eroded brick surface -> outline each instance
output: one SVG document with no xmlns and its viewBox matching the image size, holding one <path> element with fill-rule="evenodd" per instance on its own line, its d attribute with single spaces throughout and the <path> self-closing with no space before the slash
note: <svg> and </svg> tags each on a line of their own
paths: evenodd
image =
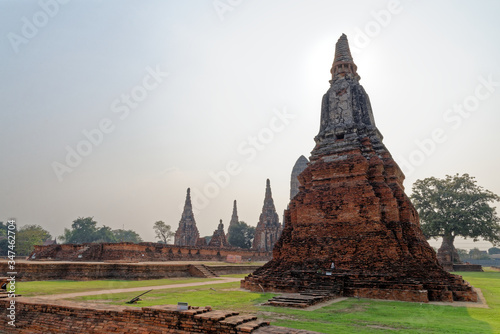
<svg viewBox="0 0 500 334">
<path fill-rule="evenodd" d="M 15 328 L 11 327 L 5 320 L 0 323 L 0 333 L 38 334 L 61 333 L 93 333 L 156 334 L 175 333 L 179 334 L 198 333 L 225 334 L 252 333 L 256 329 L 269 325 L 269 322 L 256 321 L 256 317 L 240 315 L 236 312 L 228 311 L 215 311 L 208 307 L 194 307 L 184 311 L 178 311 L 176 305 L 166 305 L 140 308 L 124 306 L 87 304 L 64 301 L 50 302 L 24 298 L 16 298 Z M 6 320 L 8 310 L 9 300 L 0 299 L 0 316 Z"/>
</svg>

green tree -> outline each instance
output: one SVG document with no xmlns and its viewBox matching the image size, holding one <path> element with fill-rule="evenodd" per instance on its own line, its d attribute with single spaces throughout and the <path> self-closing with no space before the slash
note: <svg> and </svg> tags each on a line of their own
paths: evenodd
<svg viewBox="0 0 500 334">
<path fill-rule="evenodd" d="M 56 237 L 63 243 L 68 243 L 72 236 L 72 230 L 68 229 L 69 228 L 64 228 L 64 230 L 63 235 Z"/>
<path fill-rule="evenodd" d="M 482 260 L 489 259 L 489 257 L 486 251 L 482 251 L 477 248 L 474 248 L 469 251 L 469 255 L 471 259 Z"/>
<path fill-rule="evenodd" d="M 500 248 L 496 247 L 492 247 L 488 249 L 488 254 L 491 255 L 496 254 L 500 254 Z"/>
<path fill-rule="evenodd" d="M 460 259 L 465 260 L 463 259 L 468 259 L 469 257 L 469 252 L 465 249 L 456 249 L 457 252 L 460 258 Z"/>
<path fill-rule="evenodd" d="M 19 228 L 16 234 L 16 246 L 15 250 L 17 255 L 28 256 L 34 249 L 34 245 L 42 245 L 46 240 L 51 238 L 50 233 L 38 225 L 26 225 L 20 228 Z"/>
<path fill-rule="evenodd" d="M 69 232 L 67 236 L 65 232 L 65 242 L 74 244 L 81 243 L 90 243 L 96 241 L 98 237 L 97 235 L 97 222 L 93 220 L 93 217 L 80 217 L 72 222 L 70 234 Z"/>
<path fill-rule="evenodd" d="M 113 234 L 117 242 L 129 242 L 138 243 L 143 242 L 142 238 L 136 232 L 132 230 L 117 229 L 112 231 Z"/>
<path fill-rule="evenodd" d="M 482 238 L 495 244 L 500 243 L 500 230 L 499 219 L 494 208 L 489 204 L 500 200 L 500 197 L 490 191 L 478 186 L 475 179 L 467 174 L 451 176 L 447 175 L 444 180 L 432 177 L 416 181 L 413 186 L 412 201 L 420 216 L 422 231 L 427 238 L 443 238 L 443 248 L 451 249 L 457 257 L 458 255 L 453 244 L 456 237 L 461 236 L 465 238 L 472 238 L 475 242 Z"/>
<path fill-rule="evenodd" d="M 254 237 L 255 231 L 255 227 L 249 226 L 245 222 L 241 221 L 237 223 L 230 226 L 228 231 L 229 235 L 229 239 L 228 241 L 230 245 L 242 248 L 247 249 L 251 248 L 252 244 L 252 240 Z"/>
<path fill-rule="evenodd" d="M 8 229 L 7 231 L 7 225 L 0 221 L 0 237 L 7 237 L 8 231 L 7 233 Z"/>
<path fill-rule="evenodd" d="M 97 229 L 96 233 L 94 238 L 96 239 L 91 242 L 104 243 L 114 243 L 118 242 L 111 228 L 106 226 L 102 227 Z"/>
<path fill-rule="evenodd" d="M 156 234 L 156 238 L 160 240 L 158 242 L 166 244 L 170 241 L 171 237 L 175 234 L 171 231 L 171 226 L 166 224 L 162 221 L 156 221 L 154 225 L 154 229 Z"/>
<path fill-rule="evenodd" d="M 8 245 L 7 230 L 7 225 L 6 225 L 2 222 L 0 222 L 0 256 L 7 256 L 8 254 Z"/>
</svg>

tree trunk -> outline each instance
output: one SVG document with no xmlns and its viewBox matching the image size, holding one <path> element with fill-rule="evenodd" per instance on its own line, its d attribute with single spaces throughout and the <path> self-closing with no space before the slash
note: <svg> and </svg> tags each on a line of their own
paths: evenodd
<svg viewBox="0 0 500 334">
<path fill-rule="evenodd" d="M 443 266 L 445 270 L 452 271 L 453 269 L 453 264 L 458 264 L 462 263 L 460 259 L 459 255 L 456 249 L 453 244 L 454 242 L 455 236 L 449 235 L 444 235 L 443 238 L 442 244 L 438 251 L 437 256 L 439 263 Z"/>
</svg>

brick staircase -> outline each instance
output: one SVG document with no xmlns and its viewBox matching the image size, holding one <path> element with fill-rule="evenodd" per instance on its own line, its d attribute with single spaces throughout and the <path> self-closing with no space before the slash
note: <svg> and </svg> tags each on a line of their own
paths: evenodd
<svg viewBox="0 0 500 334">
<path fill-rule="evenodd" d="M 256 316 L 250 315 L 241 315 L 237 312 L 229 311 L 211 310 L 203 309 L 199 309 L 193 312 L 201 312 L 193 317 L 202 320 L 209 322 L 213 324 L 217 323 L 221 325 L 215 327 L 219 328 L 235 330 L 235 333 L 253 333 L 257 329 L 262 327 L 269 326 L 269 321 L 258 320 Z"/>
<path fill-rule="evenodd" d="M 220 331 L 229 331 L 232 333 L 239 333 L 244 334 L 248 333 L 257 334 L 318 334 L 320 333 L 304 330 L 300 330 L 274 326 L 270 326 L 268 321 L 258 320 L 256 316 L 248 315 L 241 315 L 237 312 L 227 311 L 211 311 L 205 312 L 205 309 L 200 309 L 196 311 L 204 312 L 194 316 L 195 318 L 202 319 L 212 324 L 214 328 L 219 328 Z"/>
<path fill-rule="evenodd" d="M 274 297 L 265 303 L 264 305 L 285 307 L 304 308 L 326 301 L 337 297 L 329 291 L 319 290 L 317 291 L 311 291 L 299 293 L 289 293 Z"/>
<path fill-rule="evenodd" d="M 190 272 L 196 276 L 206 278 L 220 277 L 218 275 L 208 267 L 202 264 L 198 265 L 191 265 Z"/>
</svg>

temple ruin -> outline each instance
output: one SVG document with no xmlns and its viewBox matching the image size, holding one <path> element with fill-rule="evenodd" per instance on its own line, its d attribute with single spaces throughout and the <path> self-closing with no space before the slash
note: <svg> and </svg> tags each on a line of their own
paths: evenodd
<svg viewBox="0 0 500 334">
<path fill-rule="evenodd" d="M 305 169 L 307 166 L 308 162 L 309 162 L 307 158 L 302 155 L 297 159 L 297 160 L 292 170 L 290 182 L 290 200 L 291 200 L 298 194 L 299 190 L 300 183 L 298 177 Z"/>
<path fill-rule="evenodd" d="M 255 232 L 252 249 L 265 252 L 272 250 L 275 244 L 281 235 L 282 227 L 279 221 L 279 218 L 275 208 L 270 185 L 270 180 L 266 179 L 266 190 L 263 208 Z"/>
<path fill-rule="evenodd" d="M 232 214 L 228 228 L 228 233 L 227 231 L 226 238 L 229 243 L 230 231 L 231 227 L 235 225 L 239 222 L 239 220 L 237 212 L 237 202 L 238 201 L 234 200 L 233 205 L 233 209 Z"/>
<path fill-rule="evenodd" d="M 190 193 L 190 188 L 188 188 L 185 203 L 184 209 L 179 223 L 179 226 L 175 233 L 174 241 L 174 245 L 179 246 L 196 246 L 199 238 L 199 232 L 197 228 L 193 213 L 192 208 Z"/>
<path fill-rule="evenodd" d="M 229 247 L 224 230 L 224 226 L 221 219 L 219 224 L 217 230 L 215 230 L 211 239 L 208 245 L 209 247 L 213 247 L 224 248 Z"/>
<path fill-rule="evenodd" d="M 350 52 L 347 37 L 343 34 L 337 42 L 331 74 L 330 87 L 322 99 L 320 128 L 307 168 L 299 175 L 300 191 L 291 201 L 285 213 L 285 228 L 273 251 L 273 259 L 242 281 L 242 287 L 255 291 L 299 292 L 306 290 L 326 290 L 335 295 L 421 302 L 436 301 L 477 301 L 477 295 L 470 285 L 459 276 L 446 272 L 438 262 L 434 250 L 430 247 L 421 230 L 418 214 L 404 191 L 403 183 L 404 175 L 382 142 L 383 137 L 376 127 L 368 95 L 359 83 L 360 78 Z"/>
</svg>

